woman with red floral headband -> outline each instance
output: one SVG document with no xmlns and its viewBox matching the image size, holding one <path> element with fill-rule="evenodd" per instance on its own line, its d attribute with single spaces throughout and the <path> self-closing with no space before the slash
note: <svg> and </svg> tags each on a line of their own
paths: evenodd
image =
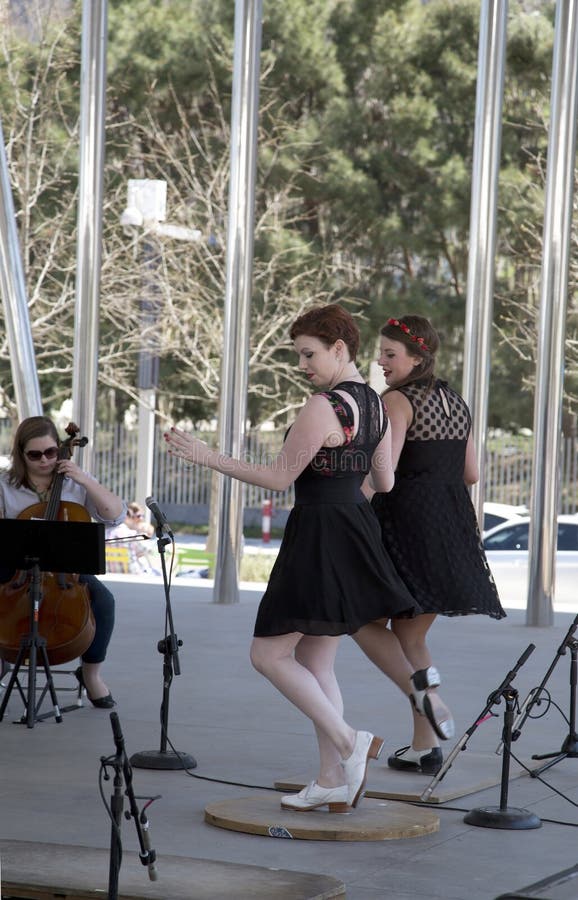
<svg viewBox="0 0 578 900">
<path fill-rule="evenodd" d="M 478 481 L 479 473 L 472 437 L 470 413 L 463 397 L 434 375 L 435 359 L 440 337 L 425 317 L 409 315 L 390 319 L 381 330 L 380 363 L 387 383 L 384 398 L 392 428 L 392 452 L 396 483 L 390 494 L 375 493 L 371 501 L 381 525 L 383 543 L 398 572 L 424 613 L 412 619 L 392 619 L 391 624 L 413 669 L 411 694 L 414 722 L 412 745 L 402 748 L 387 760 L 391 768 L 434 775 L 444 763 L 438 740 L 453 737 L 454 727 L 451 714 L 436 691 L 440 683 L 439 672 L 434 668 L 426 642 L 427 634 L 437 615 L 485 614 L 497 619 L 505 617 L 481 542 L 475 511 L 466 486 Z M 387 674 L 393 677 L 389 656 L 384 647 L 382 624 L 370 623 L 353 636 L 369 658 Z"/>
</svg>

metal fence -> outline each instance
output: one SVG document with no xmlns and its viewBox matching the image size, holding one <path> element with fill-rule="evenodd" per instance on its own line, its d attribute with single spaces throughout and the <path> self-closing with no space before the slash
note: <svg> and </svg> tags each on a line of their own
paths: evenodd
<svg viewBox="0 0 578 900">
<path fill-rule="evenodd" d="M 532 458 L 532 437 L 502 435 L 489 440 L 487 449 L 485 499 L 489 501 L 530 505 Z M 101 425 L 97 427 L 93 459 L 93 475 L 113 491 L 128 500 L 137 499 L 142 503 L 145 498 L 135 498 L 138 445 L 138 431 L 121 425 Z M 184 510 L 188 507 L 205 508 L 209 506 L 213 472 L 208 469 L 196 466 L 188 466 L 166 453 L 161 429 L 158 430 L 153 471 L 153 493 L 160 503 Z M 578 507 L 578 478 L 577 439 L 570 437 L 562 440 L 560 467 L 560 512 L 575 513 Z M 280 430 L 271 432 L 253 431 L 248 433 L 244 458 L 254 462 L 266 463 L 277 453 L 282 444 L 284 431 Z M 271 498 L 271 491 L 244 483 L 243 505 L 247 509 L 261 509 L 264 500 Z M 12 434 L 11 422 L 0 420 L 0 456 L 8 456 Z M 278 510 L 289 509 L 294 502 L 294 493 L 291 487 L 285 491 L 274 495 L 274 508 Z M 215 436 L 203 432 L 200 436 L 206 440 L 215 440 Z"/>
<path fill-rule="evenodd" d="M 527 437 L 504 435 L 489 442 L 489 447 L 486 454 L 486 472 L 485 499 L 490 501 L 529 506 L 531 498 L 533 438 Z M 559 513 L 576 513 L 578 506 L 578 462 L 577 457 L 578 443 L 576 437 L 564 437 L 561 442 L 560 455 L 560 486 Z"/>
<path fill-rule="evenodd" d="M 105 486 L 128 501 L 136 499 L 142 504 L 145 498 L 135 498 L 138 445 L 138 431 L 118 424 L 108 425 L 99 424 L 96 429 L 93 456 L 92 474 Z M 161 428 L 156 433 L 152 492 L 161 503 L 175 508 L 197 507 L 204 508 L 209 506 L 213 474 L 211 470 L 203 467 L 185 464 L 167 453 Z M 248 462 L 265 463 L 274 457 L 282 445 L 284 431 L 271 432 L 256 431 L 248 433 L 244 457 Z M 264 500 L 271 498 L 271 491 L 244 483 L 243 488 L 243 505 L 247 508 L 261 509 Z M 11 423 L 0 420 L 0 457 L 9 455 L 13 431 Z M 294 503 L 294 491 L 292 486 L 285 491 L 275 494 L 275 509 L 289 509 Z M 215 435 L 202 432 L 199 437 L 210 442 L 215 440 Z"/>
</svg>

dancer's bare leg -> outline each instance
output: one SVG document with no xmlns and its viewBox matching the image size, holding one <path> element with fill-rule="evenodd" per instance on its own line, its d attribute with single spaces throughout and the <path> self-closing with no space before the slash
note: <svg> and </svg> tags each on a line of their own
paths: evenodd
<svg viewBox="0 0 578 900">
<path fill-rule="evenodd" d="M 409 697 L 411 685 L 409 679 L 415 670 L 405 655 L 399 639 L 388 626 L 388 620 L 380 620 L 366 625 L 359 629 L 352 637 L 372 662 L 379 668 Z"/>
<path fill-rule="evenodd" d="M 404 653 L 415 672 L 427 668 L 432 665 L 432 658 L 426 642 L 427 635 L 436 618 L 436 614 L 421 614 L 412 619 L 394 619 L 391 623 L 392 630 L 398 638 Z M 414 726 L 414 737 L 411 745 L 417 750 L 437 746 L 439 742 L 435 733 L 425 718 L 413 710 Z M 443 701 L 437 697 L 437 688 L 430 688 L 428 692 L 432 698 L 432 702 L 443 705 Z"/>
<path fill-rule="evenodd" d="M 430 652 L 426 642 L 427 634 L 436 619 L 436 614 L 420 614 L 411 619 L 392 619 L 391 624 L 392 630 L 397 637 L 404 653 L 414 671 L 429 667 L 432 663 Z"/>
<path fill-rule="evenodd" d="M 321 732 L 334 747 L 341 759 L 349 758 L 355 744 L 356 732 L 345 721 L 325 692 L 316 676 L 294 657 L 294 653 L 297 646 L 304 636 L 300 632 L 272 637 L 254 637 L 251 647 L 251 660 L 254 667 L 260 672 L 289 700 L 301 711 L 313 721 L 317 731 Z M 321 660 L 334 660 L 339 637 L 324 637 L 307 636 L 309 646 L 306 652 L 310 656 L 315 654 L 317 645 Z M 330 676 L 327 671 L 323 679 L 325 684 L 329 684 Z M 335 644 L 334 653 L 330 654 L 329 647 L 331 643 Z M 339 783 L 344 783 L 343 774 Z"/>
<path fill-rule="evenodd" d="M 298 662 L 311 672 L 316 679 L 325 695 L 332 704 L 339 716 L 343 716 L 343 703 L 341 691 L 334 670 L 334 664 L 338 643 L 333 637 L 312 637 L 304 635 L 297 645 L 295 652 L 295 657 Z M 314 723 L 319 747 L 320 763 L 319 775 L 316 780 L 319 785 L 325 787 L 335 787 L 343 784 L 343 772 L 340 755 L 333 743 L 321 729 Z"/>
<path fill-rule="evenodd" d="M 420 615 L 411 620 L 401 619 L 392 620 L 391 630 L 384 621 L 371 623 L 361 628 L 353 637 L 368 658 L 397 685 L 408 698 L 412 691 L 411 675 L 417 670 L 428 667 L 432 661 L 422 664 L 413 660 L 424 658 L 415 651 L 410 657 L 405 653 L 404 646 L 397 633 L 397 627 L 400 622 L 405 626 L 423 619 L 432 619 L 423 632 L 423 645 L 429 656 L 425 642 L 425 635 L 435 616 Z M 439 740 L 426 717 L 417 713 L 412 704 L 413 730 L 412 747 L 417 750 L 439 746 Z M 413 651 L 414 644 L 421 645 L 418 635 L 422 628 L 414 635 L 406 629 L 402 631 Z"/>
</svg>

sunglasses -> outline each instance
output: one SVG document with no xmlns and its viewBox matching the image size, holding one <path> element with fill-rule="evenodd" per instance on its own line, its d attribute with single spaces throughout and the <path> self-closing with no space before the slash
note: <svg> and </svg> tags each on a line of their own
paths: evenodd
<svg viewBox="0 0 578 900">
<path fill-rule="evenodd" d="M 38 461 L 44 456 L 48 460 L 52 460 L 57 458 L 59 450 L 55 445 L 44 450 L 32 450 L 24 451 L 24 455 L 31 461 Z"/>
</svg>

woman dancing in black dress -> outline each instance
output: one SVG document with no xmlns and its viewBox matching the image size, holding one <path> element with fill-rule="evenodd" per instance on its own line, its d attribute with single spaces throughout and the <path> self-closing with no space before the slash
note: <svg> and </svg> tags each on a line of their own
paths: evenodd
<svg viewBox="0 0 578 900">
<path fill-rule="evenodd" d="M 411 746 L 402 748 L 387 760 L 390 768 L 436 774 L 444 763 L 438 740 L 450 738 L 454 732 L 452 716 L 435 692 L 440 682 L 439 672 L 433 666 L 425 638 L 437 614 L 452 616 L 479 613 L 499 619 L 505 616 L 482 546 L 476 515 L 467 488 L 479 478 L 468 407 L 460 395 L 433 374 L 440 337 L 425 317 L 409 315 L 396 319 L 390 318 L 381 331 L 380 363 L 388 386 L 384 396 L 392 431 L 392 451 L 396 487 L 389 493 L 375 492 L 371 502 L 380 522 L 384 546 L 399 574 L 423 612 L 412 619 L 393 619 L 391 625 L 413 670 L 414 700 L 413 710 L 414 730 Z M 357 642 L 376 665 L 393 678 L 391 663 L 381 624 L 370 624 L 354 635 Z"/>
<path fill-rule="evenodd" d="M 242 481 L 281 491 L 295 481 L 296 502 L 287 522 L 281 547 L 258 612 L 251 649 L 252 664 L 288 699 L 314 722 L 319 747 L 320 765 L 318 777 L 302 791 L 282 798 L 282 807 L 307 811 L 323 806 L 338 812 L 356 805 L 362 795 L 368 758 L 379 756 L 383 741 L 366 731 L 356 731 L 343 719 L 343 701 L 333 668 L 340 635 L 355 633 L 362 625 L 396 615 L 414 615 L 417 606 L 396 573 L 382 546 L 378 522 L 360 487 L 369 471 L 378 490 L 389 491 L 393 484 L 390 433 L 380 398 L 365 382 L 355 364 L 360 335 L 351 314 L 334 304 L 309 311 L 295 321 L 290 332 L 301 370 L 317 392 L 308 399 L 287 434 L 281 452 L 270 465 L 257 465 L 228 457 L 175 427 L 165 435 L 169 451 L 182 459 L 211 468 Z M 389 632 L 388 648 L 407 667 L 395 634 Z"/>
</svg>

